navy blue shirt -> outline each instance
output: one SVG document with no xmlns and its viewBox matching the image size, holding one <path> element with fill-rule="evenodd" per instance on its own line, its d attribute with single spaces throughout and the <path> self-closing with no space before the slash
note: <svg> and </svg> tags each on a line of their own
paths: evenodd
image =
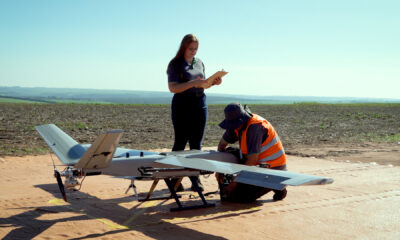
<svg viewBox="0 0 400 240">
<path fill-rule="evenodd" d="M 205 79 L 205 68 L 203 62 L 198 58 L 194 58 L 193 64 L 189 64 L 184 60 L 173 60 L 169 65 L 167 70 L 168 78 L 168 82 L 173 82 L 182 83 L 197 79 Z M 204 92 L 204 88 L 195 88 L 193 87 L 183 92 L 186 93 L 193 93 L 200 94 Z"/>
</svg>

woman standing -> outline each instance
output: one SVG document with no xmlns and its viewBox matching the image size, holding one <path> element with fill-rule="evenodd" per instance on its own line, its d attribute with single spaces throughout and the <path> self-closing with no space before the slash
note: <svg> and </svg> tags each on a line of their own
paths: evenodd
<svg viewBox="0 0 400 240">
<path fill-rule="evenodd" d="M 195 58 L 198 49 L 199 43 L 198 39 L 192 34 L 187 34 L 182 40 L 178 51 L 176 55 L 169 63 L 167 71 L 168 77 L 168 85 L 170 92 L 174 93 L 171 106 L 173 128 L 174 126 L 175 139 L 172 151 L 179 151 L 184 150 L 188 141 L 191 150 L 196 149 L 201 150 L 201 146 L 207 119 L 208 111 L 204 89 L 211 88 L 205 78 L 205 68 L 203 63 L 199 58 Z M 218 85 L 223 81 L 219 78 L 213 83 Z"/>
</svg>

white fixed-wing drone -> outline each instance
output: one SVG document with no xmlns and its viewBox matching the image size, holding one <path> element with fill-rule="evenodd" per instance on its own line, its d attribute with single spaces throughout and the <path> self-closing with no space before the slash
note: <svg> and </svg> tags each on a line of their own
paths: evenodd
<svg viewBox="0 0 400 240">
<path fill-rule="evenodd" d="M 213 206 L 206 201 L 196 182 L 194 177 L 204 174 L 209 174 L 213 172 L 232 175 L 234 177 L 234 181 L 247 184 L 278 190 L 283 190 L 286 186 L 313 185 L 329 184 L 333 182 L 332 178 L 322 177 L 284 171 L 266 169 L 255 166 L 249 166 L 237 164 L 237 158 L 229 153 L 213 151 L 185 151 L 162 153 L 120 148 L 116 148 L 123 131 L 119 130 L 112 130 L 98 136 L 92 145 L 81 145 L 54 124 L 47 124 L 34 127 L 66 168 L 60 173 L 53 162 L 54 173 L 65 202 L 66 196 L 61 176 L 65 177 L 65 187 L 70 188 L 81 184 L 77 180 L 83 177 L 103 174 L 130 179 L 132 188 L 137 196 L 134 180 L 154 180 L 153 184 L 144 201 L 149 199 L 159 180 L 164 180 L 176 202 L 178 206 L 171 211 Z M 180 179 L 187 176 L 191 180 L 204 204 L 196 206 L 183 207 L 175 190 L 180 181 L 178 181 L 174 187 L 169 179 L 176 178 Z"/>
</svg>

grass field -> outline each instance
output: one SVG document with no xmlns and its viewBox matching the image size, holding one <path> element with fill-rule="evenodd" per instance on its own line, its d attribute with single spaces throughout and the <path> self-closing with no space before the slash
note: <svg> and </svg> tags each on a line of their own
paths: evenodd
<svg viewBox="0 0 400 240">
<path fill-rule="evenodd" d="M 14 98 L 2 97 L 0 97 L 0 103 L 38 103 L 35 101 L 27 100 Z"/>
<path fill-rule="evenodd" d="M 47 146 L 34 129 L 34 126 L 53 122 L 80 143 L 92 143 L 97 135 L 110 129 L 123 129 L 125 132 L 119 144 L 124 147 L 140 149 L 172 148 L 174 136 L 170 114 L 170 105 L 87 104 L 43 104 L 21 103 L 4 103 L 0 104 L 0 155 L 13 155 L 42 154 L 49 151 Z M 333 144 L 400 143 L 400 104 L 330 104 L 302 103 L 300 104 L 274 105 L 249 105 L 252 111 L 264 117 L 273 124 L 281 138 L 287 152 L 294 150 L 299 146 L 315 146 Z M 225 105 L 209 105 L 209 114 L 203 146 L 216 146 L 223 132 L 217 125 L 223 118 L 223 109 Z"/>
</svg>

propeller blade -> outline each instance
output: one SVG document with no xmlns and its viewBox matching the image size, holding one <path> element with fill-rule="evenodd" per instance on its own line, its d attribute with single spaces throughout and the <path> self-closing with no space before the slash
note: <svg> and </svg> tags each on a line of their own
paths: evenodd
<svg viewBox="0 0 400 240">
<path fill-rule="evenodd" d="M 58 185 L 61 193 L 65 202 L 67 202 L 66 195 L 63 183 L 62 182 L 61 176 L 59 172 L 56 170 L 55 169 L 55 173 L 54 173 L 57 180 Z"/>
</svg>

